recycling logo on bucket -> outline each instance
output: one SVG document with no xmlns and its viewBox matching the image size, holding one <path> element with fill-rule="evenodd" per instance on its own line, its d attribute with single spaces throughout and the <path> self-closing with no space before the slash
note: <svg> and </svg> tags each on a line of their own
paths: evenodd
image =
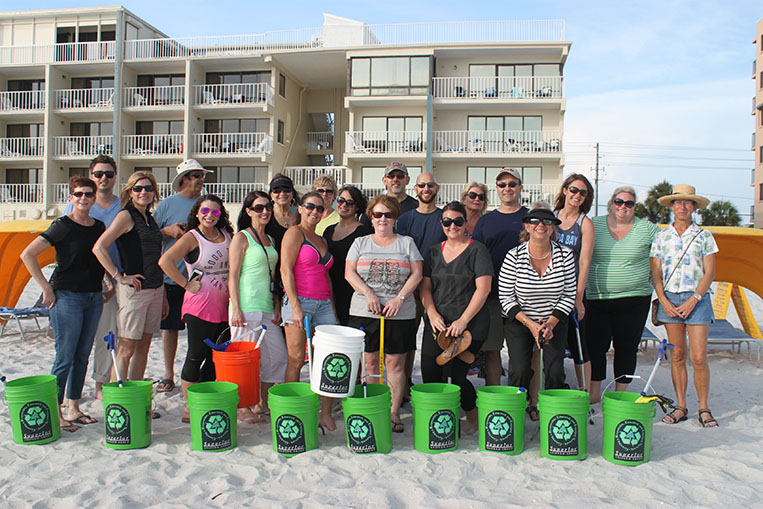
<svg viewBox="0 0 763 509">
<path fill-rule="evenodd" d="M 305 439 L 304 426 L 301 420 L 294 415 L 286 414 L 282 414 L 276 421 L 275 426 L 276 444 L 278 452 L 284 454 L 292 454 L 301 453 L 306 451 L 306 443 Z"/>
<path fill-rule="evenodd" d="M 357 453 L 370 453 L 377 452 L 377 448 L 373 426 L 372 422 L 363 415 L 351 414 L 347 419 L 347 427 L 348 445 L 351 450 Z"/>
<path fill-rule="evenodd" d="M 577 422 L 572 416 L 565 414 L 558 414 L 551 419 L 548 426 L 548 454 L 552 456 L 577 456 L 579 453 L 578 440 L 578 426 Z"/>
<path fill-rule="evenodd" d="M 615 460 L 641 462 L 644 461 L 646 437 L 646 432 L 645 428 L 641 422 L 634 420 L 623 420 L 615 427 L 613 457 Z"/>
<path fill-rule="evenodd" d="M 485 450 L 505 452 L 514 450 L 514 421 L 510 414 L 497 410 L 489 413 L 485 419 L 484 425 L 485 429 Z"/>
<path fill-rule="evenodd" d="M 338 394 L 345 394 L 349 392 L 350 388 L 350 377 L 352 362 L 348 356 L 340 352 L 336 352 L 328 355 L 324 358 L 321 371 L 321 376 L 319 389 L 324 392 Z"/>
<path fill-rule="evenodd" d="M 106 407 L 105 414 L 105 437 L 106 443 L 112 444 L 125 445 L 131 443 L 131 438 L 130 415 L 126 408 L 119 404 L 111 403 Z"/>
<path fill-rule="evenodd" d="M 435 412 L 431 417 L 429 423 L 429 449 L 434 450 L 450 449 L 455 447 L 455 443 L 457 428 L 457 422 L 453 411 L 445 409 Z"/>
<path fill-rule="evenodd" d="M 22 434 L 22 442 L 34 442 L 50 438 L 53 436 L 51 417 L 50 410 L 44 402 L 40 401 L 33 401 L 25 404 L 21 409 L 19 416 Z"/>
<path fill-rule="evenodd" d="M 229 448 L 232 444 L 231 437 L 231 425 L 228 413 L 220 410 L 211 410 L 204 414 L 200 421 L 202 441 L 202 450 L 217 450 Z"/>
</svg>

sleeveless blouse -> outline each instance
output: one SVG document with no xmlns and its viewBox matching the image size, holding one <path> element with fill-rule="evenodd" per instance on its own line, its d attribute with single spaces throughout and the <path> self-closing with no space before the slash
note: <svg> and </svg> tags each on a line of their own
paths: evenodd
<svg viewBox="0 0 763 509">
<path fill-rule="evenodd" d="M 558 225 L 556 226 L 557 238 L 557 242 L 573 251 L 576 271 L 576 276 L 579 271 L 579 261 L 582 245 L 582 223 L 586 217 L 586 213 L 580 213 L 580 215 L 570 228 L 565 230 Z M 554 211 L 554 215 L 558 218 L 559 210 Z"/>
<path fill-rule="evenodd" d="M 158 265 L 158 261 L 161 255 L 162 243 L 162 234 L 156 222 L 150 212 L 146 209 L 145 218 L 129 201 L 123 209 L 129 212 L 135 226 L 130 231 L 117 238 L 115 242 L 118 249 L 124 274 L 129 275 L 141 274 L 146 278 L 141 281 L 142 288 L 149 289 L 161 288 L 163 284 L 163 273 Z"/>
<path fill-rule="evenodd" d="M 303 234 L 304 239 L 294 265 L 293 270 L 297 295 L 302 297 L 319 300 L 326 300 L 331 298 L 331 289 L 328 276 L 327 274 L 333 264 L 333 257 L 328 250 L 324 256 L 321 256 L 319 250 L 309 242 Z"/>
<path fill-rule="evenodd" d="M 205 238 L 196 228 L 189 232 L 195 236 L 199 246 L 199 254 L 195 262 L 189 264 L 186 259 L 186 267 L 189 277 L 196 268 L 203 273 L 200 290 L 196 293 L 185 291 L 181 315 L 189 314 L 211 323 L 222 323 L 228 321 L 228 309 L 229 291 L 228 287 L 229 267 L 228 255 L 231 238 L 227 231 L 219 229 L 225 240 L 221 243 L 214 243 Z"/>
</svg>

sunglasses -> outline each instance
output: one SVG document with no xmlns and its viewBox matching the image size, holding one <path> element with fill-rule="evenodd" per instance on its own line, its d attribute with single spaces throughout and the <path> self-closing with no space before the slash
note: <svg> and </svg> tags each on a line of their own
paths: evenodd
<svg viewBox="0 0 763 509">
<path fill-rule="evenodd" d="M 497 182 L 496 185 L 497 187 L 502 189 L 506 187 L 507 186 L 511 188 L 514 188 L 520 185 L 519 182 L 513 181 L 509 182 Z"/>
<path fill-rule="evenodd" d="M 202 207 L 198 210 L 200 211 L 202 216 L 205 216 L 211 212 L 213 216 L 218 217 L 223 213 L 220 209 L 211 209 L 208 207 Z"/>
<path fill-rule="evenodd" d="M 315 191 L 320 194 L 333 194 L 334 192 L 334 190 L 329 188 L 317 188 Z"/>
<path fill-rule="evenodd" d="M 387 212 L 375 211 L 372 214 L 373 218 L 378 219 L 382 218 L 383 217 L 389 219 L 393 219 L 395 215 L 391 212 Z"/>
<path fill-rule="evenodd" d="M 288 187 L 276 187 L 271 190 L 271 193 L 277 194 L 284 193 L 292 193 L 293 189 Z"/>
<path fill-rule="evenodd" d="M 567 188 L 570 193 L 574 195 L 580 193 L 581 196 L 586 197 L 589 193 L 590 192 L 586 189 L 580 189 L 574 186 L 570 186 Z"/>
<path fill-rule="evenodd" d="M 325 207 L 322 205 L 317 205 L 313 203 L 309 202 L 307 202 L 301 205 L 301 206 L 305 208 L 310 212 L 314 211 L 312 210 L 316 210 L 320 213 L 322 213 L 325 211 Z"/>
<path fill-rule="evenodd" d="M 424 189 L 425 187 L 431 189 L 433 189 L 438 185 L 434 182 L 427 182 L 423 183 L 417 183 L 416 186 L 420 189 Z"/>
<path fill-rule="evenodd" d="M 93 171 L 91 175 L 97 179 L 99 179 L 105 176 L 110 179 L 115 177 L 115 172 L 113 171 Z"/>
<path fill-rule="evenodd" d="M 619 198 L 614 198 L 613 203 L 616 207 L 620 207 L 624 205 L 628 208 L 632 208 L 635 206 L 635 202 L 632 200 L 623 200 Z"/>
<path fill-rule="evenodd" d="M 555 223 L 552 219 L 542 218 L 544 219 L 538 218 L 531 218 L 526 221 L 526 222 L 532 225 L 536 226 L 541 224 L 541 223 L 546 226 L 549 226 Z"/>
<path fill-rule="evenodd" d="M 441 221 L 443 227 L 447 228 L 454 224 L 458 227 L 462 227 L 464 226 L 466 222 L 465 218 L 461 217 L 458 217 L 454 219 L 452 218 L 442 218 Z"/>
<path fill-rule="evenodd" d="M 403 173 L 402 172 L 398 173 L 392 173 L 387 175 L 387 178 L 392 179 L 396 179 L 401 180 L 405 178 L 407 176 Z"/>
<path fill-rule="evenodd" d="M 270 203 L 263 204 L 259 204 L 249 207 L 249 209 L 258 214 L 263 212 L 263 210 L 272 211 L 273 209 L 273 204 L 269 202 Z"/>
<path fill-rule="evenodd" d="M 483 194 L 479 194 L 475 192 L 470 192 L 466 195 L 471 199 L 478 199 L 482 201 L 486 201 L 486 194 L 482 193 Z"/>
<path fill-rule="evenodd" d="M 190 173 L 189 172 L 188 177 L 195 179 L 200 179 L 204 178 L 204 174 L 203 172 L 199 172 L 197 173 Z"/>
<path fill-rule="evenodd" d="M 147 192 L 153 192 L 155 189 L 153 185 L 149 184 L 150 185 L 134 185 L 131 190 L 137 194 L 144 190 Z"/>
<path fill-rule="evenodd" d="M 340 198 L 337 198 L 337 204 L 341 205 L 343 204 L 349 207 L 353 207 L 355 205 L 355 201 L 350 199 L 346 199 L 342 197 L 338 197 Z"/>
<path fill-rule="evenodd" d="M 88 198 L 93 198 L 95 195 L 95 193 L 91 191 L 84 192 L 82 191 L 76 191 L 71 193 L 71 195 L 77 198 L 81 198 L 83 195 Z"/>
</svg>

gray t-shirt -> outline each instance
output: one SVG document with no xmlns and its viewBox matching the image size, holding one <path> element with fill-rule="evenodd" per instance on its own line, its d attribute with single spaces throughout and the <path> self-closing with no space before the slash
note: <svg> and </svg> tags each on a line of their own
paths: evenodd
<svg viewBox="0 0 763 509">
<path fill-rule="evenodd" d="M 398 295 L 401 291 L 411 273 L 412 263 L 423 259 L 412 238 L 398 234 L 395 240 L 390 246 L 380 246 L 374 242 L 371 235 L 356 238 L 347 254 L 347 260 L 355 261 L 357 272 L 361 278 L 375 293 L 383 306 L 390 300 Z M 364 295 L 356 291 L 352 295 L 349 314 L 353 316 L 366 317 L 379 317 L 368 311 L 368 304 Z M 414 319 L 416 315 L 415 299 L 407 297 L 397 316 L 391 319 Z"/>
</svg>

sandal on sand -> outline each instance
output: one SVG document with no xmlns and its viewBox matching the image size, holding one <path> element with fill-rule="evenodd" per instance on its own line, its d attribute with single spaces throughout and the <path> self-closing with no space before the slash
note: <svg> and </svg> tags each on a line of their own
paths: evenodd
<svg viewBox="0 0 763 509">
<path fill-rule="evenodd" d="M 526 408 L 526 412 L 530 418 L 531 421 L 539 421 L 539 413 L 538 409 L 536 405 L 530 405 Z"/>
<path fill-rule="evenodd" d="M 676 424 L 687 420 L 688 411 L 686 407 L 675 406 L 673 410 L 669 413 L 663 417 L 662 422 L 669 424 Z M 682 415 L 679 417 L 675 414 L 678 412 L 682 412 Z"/>
<path fill-rule="evenodd" d="M 185 415 L 181 417 L 181 422 L 186 424 L 190 424 L 190 416 L 185 416 Z"/>
<path fill-rule="evenodd" d="M 157 389 L 156 389 L 158 393 L 169 392 L 175 389 L 175 385 L 172 379 L 165 378 L 160 380 L 157 385 Z"/>
<path fill-rule="evenodd" d="M 698 420 L 702 428 L 709 428 L 718 427 L 719 425 L 716 419 L 712 416 L 711 411 L 707 408 L 698 410 Z M 710 417 L 706 419 L 703 419 L 704 413 Z"/>
<path fill-rule="evenodd" d="M 79 430 L 81 426 L 78 426 L 70 422 L 66 421 L 62 421 L 60 427 L 61 431 L 71 432 L 75 432 Z"/>
<path fill-rule="evenodd" d="M 160 413 L 156 411 L 152 411 L 151 414 L 151 418 L 153 419 L 157 419 L 161 417 L 161 415 Z"/>
<path fill-rule="evenodd" d="M 403 433 L 404 431 L 404 426 L 402 422 L 391 421 L 391 431 L 395 433 Z"/>
<path fill-rule="evenodd" d="M 82 412 L 80 415 L 73 419 L 69 419 L 70 422 L 73 423 L 84 425 L 96 423 L 99 422 L 94 418 Z"/>
</svg>

